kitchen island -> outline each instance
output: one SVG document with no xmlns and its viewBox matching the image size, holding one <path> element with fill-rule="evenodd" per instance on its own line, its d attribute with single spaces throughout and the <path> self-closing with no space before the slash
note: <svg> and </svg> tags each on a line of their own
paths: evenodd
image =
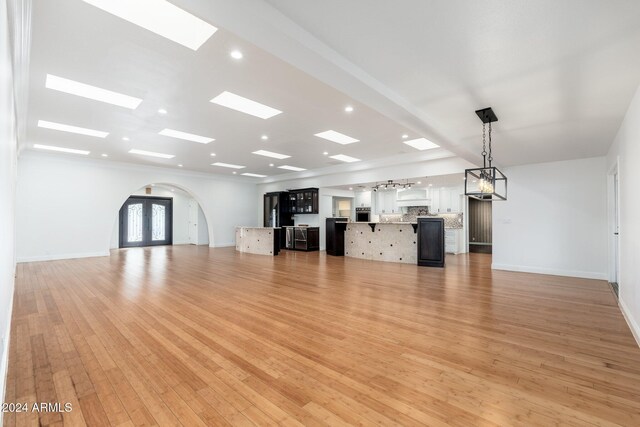
<svg viewBox="0 0 640 427">
<path fill-rule="evenodd" d="M 236 251 L 264 255 L 269 255 L 273 256 L 278 255 L 280 248 L 280 227 L 254 227 L 238 226 L 235 233 L 236 241 Z"/>
<path fill-rule="evenodd" d="M 417 264 L 417 244 L 416 223 L 400 222 L 369 223 L 365 222 L 349 222 L 346 228 L 344 240 L 345 244 L 345 256 L 378 261 L 397 262 L 411 264 Z"/>
</svg>

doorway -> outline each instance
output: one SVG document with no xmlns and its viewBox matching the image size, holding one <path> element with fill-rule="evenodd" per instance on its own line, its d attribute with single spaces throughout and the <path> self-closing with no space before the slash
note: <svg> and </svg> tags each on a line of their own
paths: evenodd
<svg viewBox="0 0 640 427">
<path fill-rule="evenodd" d="M 611 244 L 610 251 L 610 273 L 609 282 L 616 296 L 619 297 L 619 233 L 620 211 L 619 206 L 620 202 L 619 197 L 619 178 L 617 162 L 610 172 L 610 212 L 611 212 L 610 219 Z"/>
<path fill-rule="evenodd" d="M 492 202 L 478 200 L 473 198 L 469 198 L 469 215 L 468 219 L 469 231 L 469 252 L 492 254 Z"/>
<path fill-rule="evenodd" d="M 121 208 L 119 215 L 120 232 L 119 235 L 119 248 L 164 245 L 172 245 L 172 232 L 173 200 L 169 198 L 146 196 L 133 196 L 128 198 Z"/>
</svg>

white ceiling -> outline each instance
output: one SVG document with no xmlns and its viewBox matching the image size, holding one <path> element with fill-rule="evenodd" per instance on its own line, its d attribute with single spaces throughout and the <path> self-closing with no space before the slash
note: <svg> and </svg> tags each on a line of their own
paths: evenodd
<svg viewBox="0 0 640 427">
<path fill-rule="evenodd" d="M 213 173 L 231 174 L 232 170 L 210 165 L 219 162 L 248 166 L 237 173 L 247 172 L 268 175 L 291 173 L 276 166 L 289 165 L 312 169 L 344 164 L 328 156 L 343 154 L 366 160 L 418 152 L 402 143 L 401 135 L 419 136 L 397 123 L 262 50 L 222 29 L 217 32 L 197 51 L 193 51 L 78 0 L 35 1 L 34 6 L 27 149 L 37 143 L 92 151 L 90 157 L 100 158 L 103 153 L 111 160 L 175 167 L 181 163 L 185 169 Z M 144 99 L 139 108 L 132 110 L 44 88 L 47 73 Z M 208 101 L 225 89 L 284 111 L 280 115 L 264 120 L 213 104 Z M 109 137 L 102 139 L 38 128 L 38 119 L 110 132 Z M 157 135 L 164 127 L 214 138 L 214 143 L 202 144 Z M 341 145 L 318 138 L 315 134 L 330 128 L 361 140 L 353 144 Z M 132 148 L 177 155 L 171 160 L 138 156 L 127 153 Z M 281 160 L 250 154 L 259 149 L 285 154 L 292 158 Z M 228 55 L 234 49 L 241 50 L 245 57 L 239 61 Z M 351 114 L 343 110 L 348 104 L 355 108 Z M 160 108 L 167 109 L 168 115 L 157 114 Z M 261 135 L 268 135 L 268 141 L 261 140 Z"/>
<path fill-rule="evenodd" d="M 502 166 L 605 155 L 640 80 L 640 2 L 636 0 L 515 0 L 406 0 L 399 2 L 375 0 L 326 1 L 266 0 L 300 26 L 413 106 L 452 144 L 479 152 L 481 123 L 473 111 L 491 105 L 500 119 L 495 128 L 495 155 Z"/>
<path fill-rule="evenodd" d="M 398 184 L 412 183 L 412 188 L 427 188 L 458 187 L 464 185 L 464 173 L 454 173 L 456 174 L 451 174 L 432 176 L 424 176 L 412 177 L 404 179 L 398 179 L 392 181 Z M 343 185 L 330 187 L 337 189 L 351 191 L 371 191 L 376 184 L 384 184 L 386 181 L 377 181 L 375 182 L 368 182 L 349 185 Z"/>
<path fill-rule="evenodd" d="M 284 177 L 296 175 L 267 165 L 290 164 L 308 169 L 357 168 L 328 158 L 321 153 L 350 155 L 365 160 L 386 159 L 390 162 L 425 155 L 401 143 L 400 135 L 424 136 L 468 160 L 478 160 L 481 125 L 473 110 L 492 105 L 500 120 L 495 128 L 495 157 L 500 166 L 603 155 L 608 149 L 640 78 L 640 1 L 539 0 L 535 2 L 506 0 L 466 1 L 407 0 L 400 2 L 361 0 L 316 2 L 296 0 L 174 0 L 176 4 L 221 28 L 195 52 L 78 0 L 36 1 L 34 5 L 29 101 L 26 146 L 39 143 L 91 150 L 91 158 L 106 152 L 111 160 L 168 166 L 213 173 L 232 174 L 231 170 L 210 166 L 214 161 L 247 165 L 242 171 Z M 45 89 L 45 75 L 49 73 L 144 99 L 134 111 Z M 208 102 L 225 89 L 284 111 L 265 121 Z M 111 132 L 105 140 L 36 128 L 37 120 L 47 120 Z M 206 145 L 156 135 L 166 127 L 217 139 Z M 361 140 L 351 145 L 340 145 L 312 136 L 330 128 Z M 131 148 L 175 154 L 171 160 L 136 157 L 126 152 Z M 291 159 L 277 160 L 250 154 L 260 149 L 291 155 Z M 238 61 L 228 55 L 232 49 L 240 49 L 245 57 Z M 356 107 L 354 113 L 344 113 L 346 104 Z M 168 109 L 168 115 L 158 115 L 158 108 Z M 267 143 L 259 139 L 262 134 L 270 135 Z"/>
</svg>

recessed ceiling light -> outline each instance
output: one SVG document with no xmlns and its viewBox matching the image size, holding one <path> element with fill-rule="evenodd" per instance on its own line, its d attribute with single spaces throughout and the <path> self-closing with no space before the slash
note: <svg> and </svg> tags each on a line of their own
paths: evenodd
<svg viewBox="0 0 640 427">
<path fill-rule="evenodd" d="M 210 153 L 211 158 L 212 157 L 215 157 L 217 155 L 214 153 Z"/>
<path fill-rule="evenodd" d="M 274 164 L 272 163 L 269 164 L 270 167 L 274 167 Z"/>
<path fill-rule="evenodd" d="M 158 109 L 158 113 L 164 115 L 165 115 L 169 112 L 165 109 L 163 108 L 159 108 L 161 109 Z"/>
<path fill-rule="evenodd" d="M 238 111 L 264 119 L 266 119 L 282 113 L 282 111 L 276 109 L 260 103 L 226 91 L 213 98 L 210 102 Z"/>
<path fill-rule="evenodd" d="M 433 184 L 429 183 L 431 184 L 428 184 L 429 187 L 432 187 Z"/>
<path fill-rule="evenodd" d="M 263 140 L 267 140 L 270 138 L 266 135 L 262 135 L 261 138 Z"/>
<path fill-rule="evenodd" d="M 234 50 L 230 52 L 230 56 L 235 59 L 241 59 L 243 58 L 243 54 L 241 51 L 237 50 Z"/>
<path fill-rule="evenodd" d="M 79 134 L 96 137 L 104 138 L 110 134 L 107 132 L 84 128 L 63 124 L 41 120 L 39 120 L 37 126 L 43 128 Z"/>
<path fill-rule="evenodd" d="M 267 177 L 266 175 L 251 173 L 243 173 L 240 175 L 247 176 L 261 178 Z"/>
<path fill-rule="evenodd" d="M 191 49 L 195 51 L 217 31 L 216 27 L 164 0 L 83 0 L 86 2 L 118 17 Z"/>
<path fill-rule="evenodd" d="M 111 91 L 72 80 L 49 74 L 47 73 L 45 85 L 47 88 L 86 98 L 95 100 L 131 109 L 137 108 L 142 101 L 142 99 L 137 98 Z"/>
<path fill-rule="evenodd" d="M 126 137 L 122 137 L 122 140 L 125 141 L 129 141 L 130 139 L 131 138 L 124 136 Z"/>
<path fill-rule="evenodd" d="M 332 130 L 327 131 L 315 134 L 315 136 L 334 142 L 344 145 L 354 143 L 359 141 L 359 140 L 343 134 Z"/>
<path fill-rule="evenodd" d="M 344 110 L 349 113 L 354 111 L 354 108 L 351 106 L 346 106 Z"/>
<path fill-rule="evenodd" d="M 104 153 L 102 154 L 101 155 L 101 156 L 106 158 L 107 156 L 108 158 L 108 154 Z"/>
<path fill-rule="evenodd" d="M 174 190 L 172 187 L 171 192 L 175 192 L 175 188 Z"/>
<path fill-rule="evenodd" d="M 184 166 L 181 164 L 176 165 L 181 168 Z"/>
<path fill-rule="evenodd" d="M 52 151 L 68 153 L 75 154 L 86 155 L 90 154 L 90 151 L 74 149 L 67 148 L 61 147 L 53 146 L 38 144 L 34 144 L 34 148 L 36 149 Z"/>
<path fill-rule="evenodd" d="M 422 151 L 423 150 L 431 149 L 440 147 L 438 145 L 430 141 L 425 138 L 419 138 L 407 141 L 402 141 L 406 144 L 414 148 Z"/>
<path fill-rule="evenodd" d="M 264 150 L 258 150 L 251 153 L 254 154 L 269 157 L 279 159 L 284 159 L 289 158 L 292 156 L 277 153 Z"/>
<path fill-rule="evenodd" d="M 329 153 L 325 151 L 324 153 L 323 151 L 323 155 L 327 156 Z"/>
<path fill-rule="evenodd" d="M 278 168 L 287 170 L 296 171 L 302 171 L 306 170 L 306 169 L 298 167 L 286 165 L 282 165 L 284 166 L 278 166 Z"/>
<path fill-rule="evenodd" d="M 170 159 L 175 157 L 175 155 L 153 152 L 142 150 L 136 149 L 133 149 L 129 150 L 130 155 L 131 154 L 135 154 L 153 157 L 163 158 L 166 159 Z"/>
<path fill-rule="evenodd" d="M 349 190 L 353 190 L 353 188 L 351 187 L 349 187 Z"/>
<path fill-rule="evenodd" d="M 164 129 L 158 133 L 161 135 L 195 142 L 207 144 L 215 140 L 212 138 L 206 137 L 184 132 L 171 129 Z"/>
<path fill-rule="evenodd" d="M 345 155 L 341 154 L 337 154 L 339 155 L 330 156 L 330 158 L 331 158 L 345 162 L 349 163 L 353 162 L 357 162 L 361 160 L 360 159 Z"/>
<path fill-rule="evenodd" d="M 232 172 L 234 175 L 238 173 L 235 171 Z"/>
<path fill-rule="evenodd" d="M 417 181 L 417 184 L 421 184 L 422 182 L 421 181 Z"/>
<path fill-rule="evenodd" d="M 212 164 L 213 166 L 217 166 L 235 169 L 241 169 L 247 167 L 245 166 L 238 165 L 232 164 L 224 163 L 220 162 L 217 162 Z"/>
<path fill-rule="evenodd" d="M 404 134 L 402 135 L 402 139 L 407 139 L 409 136 L 410 135 Z"/>
</svg>

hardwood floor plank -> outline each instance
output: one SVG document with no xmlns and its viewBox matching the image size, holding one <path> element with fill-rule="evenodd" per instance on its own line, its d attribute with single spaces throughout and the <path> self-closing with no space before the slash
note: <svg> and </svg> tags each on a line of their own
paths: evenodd
<svg viewBox="0 0 640 427">
<path fill-rule="evenodd" d="M 14 401 L 73 403 L 73 413 L 5 413 L 5 425 L 216 426 L 333 426 L 337 425 L 520 426 L 640 426 L 640 352 L 606 283 L 602 281 L 490 270 L 491 256 L 483 254 L 448 256 L 445 270 L 328 256 L 323 253 L 282 252 L 277 258 L 239 253 L 232 249 L 176 246 L 115 250 L 110 257 L 18 264 L 13 310 L 6 397 Z"/>
</svg>

